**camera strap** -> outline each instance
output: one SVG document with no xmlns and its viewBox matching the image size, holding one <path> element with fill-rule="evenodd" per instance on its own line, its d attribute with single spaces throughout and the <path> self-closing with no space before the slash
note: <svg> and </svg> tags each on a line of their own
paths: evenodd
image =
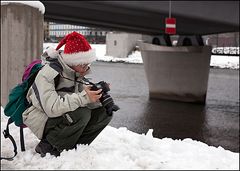
<svg viewBox="0 0 240 171">
<path fill-rule="evenodd" d="M 86 78 L 85 77 L 82 78 L 83 81 L 74 80 L 67 77 L 65 77 L 62 75 L 62 73 L 60 73 L 60 76 L 65 79 L 69 80 L 74 82 L 78 82 L 78 83 L 84 84 L 84 85 L 94 85 L 95 84 L 89 81 L 89 80 Z M 84 82 L 83 82 L 84 81 Z"/>
<path fill-rule="evenodd" d="M 81 79 L 89 84 L 86 85 L 96 85 L 88 80 L 90 79 L 88 79 L 84 77 Z"/>
</svg>

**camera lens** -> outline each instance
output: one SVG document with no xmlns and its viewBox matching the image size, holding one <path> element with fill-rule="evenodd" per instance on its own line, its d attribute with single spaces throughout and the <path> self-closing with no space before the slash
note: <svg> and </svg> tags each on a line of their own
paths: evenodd
<svg viewBox="0 0 240 171">
<path fill-rule="evenodd" d="M 103 93 L 102 98 L 101 96 L 102 100 L 103 101 L 101 101 L 103 106 L 107 106 L 108 104 L 113 103 L 113 100 L 110 95 Z"/>
<path fill-rule="evenodd" d="M 102 98 L 101 96 L 100 100 L 102 104 L 105 108 L 107 112 L 108 115 L 111 116 L 114 110 L 115 111 L 119 110 L 119 107 L 115 105 L 111 96 L 105 93 L 103 93 Z"/>
<path fill-rule="evenodd" d="M 102 95 L 100 99 L 101 104 L 105 107 L 107 113 L 110 117 L 112 115 L 113 111 L 116 111 L 120 109 L 117 105 L 115 105 L 113 100 L 111 96 L 106 93 L 109 91 L 110 91 L 109 85 L 105 82 L 103 81 L 101 81 L 95 84 L 93 83 L 90 84 L 92 85 L 91 90 L 97 91 L 96 90 L 102 89 Z"/>
</svg>

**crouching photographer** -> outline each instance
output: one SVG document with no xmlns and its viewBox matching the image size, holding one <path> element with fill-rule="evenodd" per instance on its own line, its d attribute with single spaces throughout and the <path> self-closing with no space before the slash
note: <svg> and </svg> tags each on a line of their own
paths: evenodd
<svg viewBox="0 0 240 171">
<path fill-rule="evenodd" d="M 56 49 L 49 49 L 41 56 L 46 59 L 45 64 L 36 77 L 35 81 L 28 91 L 27 97 L 28 101 L 32 106 L 25 110 L 23 114 L 23 123 L 41 140 L 34 150 L 43 157 L 48 153 L 55 156 L 59 156 L 62 151 L 77 148 L 77 144 L 90 144 L 109 123 L 111 121 L 113 112 L 117 111 L 119 107 L 115 105 L 112 98 L 108 93 L 109 89 L 109 85 L 103 81 L 95 84 L 87 80 L 84 76 L 89 72 L 91 63 L 96 60 L 95 52 L 87 41 L 84 36 L 76 32 L 74 32 L 65 36 L 59 43 Z M 63 51 L 58 50 L 64 45 L 65 46 Z"/>
</svg>

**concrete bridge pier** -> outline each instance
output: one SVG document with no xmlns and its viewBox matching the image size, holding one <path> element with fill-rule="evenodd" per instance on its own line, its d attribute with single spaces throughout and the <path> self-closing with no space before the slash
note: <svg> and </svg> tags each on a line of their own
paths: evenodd
<svg viewBox="0 0 240 171">
<path fill-rule="evenodd" d="M 31 6 L 23 4 L 19 2 L 5 4 L 1 2 L 1 106 L 5 106 L 8 100 L 8 96 L 10 91 L 16 84 L 20 83 L 25 66 L 30 63 L 34 59 L 39 58 L 42 52 L 43 44 L 43 20 L 44 22 L 43 14 L 38 8 Z"/>
<path fill-rule="evenodd" d="M 156 98 L 160 99 L 180 101 L 184 102 L 205 103 L 207 91 L 210 65 L 211 50 L 211 46 L 180 46 L 172 47 L 155 45 L 143 42 L 139 42 L 141 52 L 149 88 L 149 94 L 150 98 Z"/>
</svg>

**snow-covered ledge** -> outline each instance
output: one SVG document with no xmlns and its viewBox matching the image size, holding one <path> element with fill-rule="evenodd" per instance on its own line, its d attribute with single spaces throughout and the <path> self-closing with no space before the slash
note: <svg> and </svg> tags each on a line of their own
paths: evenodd
<svg viewBox="0 0 240 171">
<path fill-rule="evenodd" d="M 3 5 L 7 5 L 11 3 L 16 4 L 21 4 L 31 6 L 31 7 L 36 8 L 43 14 L 45 13 L 45 8 L 43 4 L 39 1 L 1 1 L 1 6 Z"/>
<path fill-rule="evenodd" d="M 40 57 L 42 53 L 44 36 L 43 29 L 44 16 L 45 8 L 43 4 L 39 1 L 1 1 L 1 81 L 1 103 L 4 107 L 8 100 L 8 96 L 11 89 L 17 84 L 21 82 L 21 78 L 25 67 L 28 64 L 33 60 Z"/>
</svg>

